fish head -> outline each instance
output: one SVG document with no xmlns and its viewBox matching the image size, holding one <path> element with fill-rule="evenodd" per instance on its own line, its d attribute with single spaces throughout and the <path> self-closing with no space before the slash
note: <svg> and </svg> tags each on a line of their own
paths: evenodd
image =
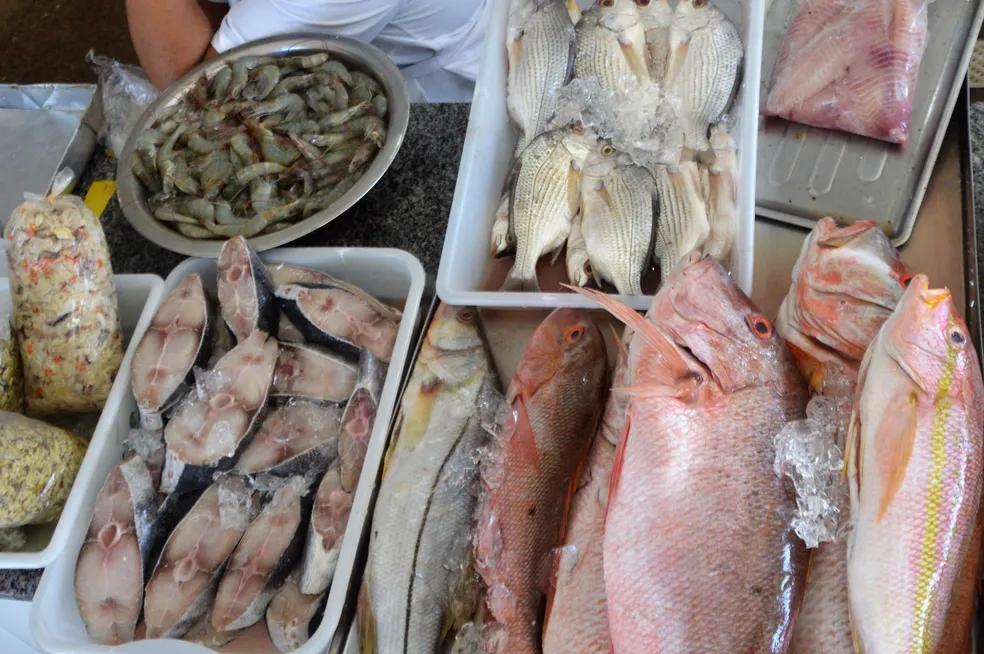
<svg viewBox="0 0 984 654">
<path fill-rule="evenodd" d="M 638 5 L 642 21 L 647 29 L 656 29 L 666 27 L 671 24 L 673 15 L 673 9 L 667 0 L 636 0 L 636 4 Z"/>
<path fill-rule="evenodd" d="M 556 309 L 544 320 L 531 337 L 515 376 L 512 388 L 531 396 L 560 377 L 568 375 L 582 375 L 586 383 L 591 383 L 599 357 L 607 363 L 606 349 L 602 334 L 594 321 L 586 311 L 573 309 Z"/>
<path fill-rule="evenodd" d="M 665 281 L 663 287 L 654 299 L 650 312 L 651 318 L 677 346 L 697 360 L 726 393 L 774 382 L 783 371 L 780 364 L 788 355 L 772 324 L 737 286 L 726 270 L 711 257 L 703 257 L 696 250 L 683 260 Z"/>
<path fill-rule="evenodd" d="M 562 135 L 561 142 L 570 155 L 574 169 L 580 171 L 591 152 L 596 149 L 601 150 L 605 145 L 599 145 L 598 135 L 590 128 L 576 122 L 567 128 L 559 130 Z"/>
<path fill-rule="evenodd" d="M 427 332 L 427 341 L 432 348 L 438 352 L 447 353 L 454 353 L 468 351 L 482 346 L 482 339 L 478 329 L 478 320 L 477 311 L 474 307 L 460 306 L 452 306 L 442 302 L 436 311 L 431 325 Z"/>
<path fill-rule="evenodd" d="M 976 354 L 971 343 L 968 329 L 948 289 L 930 289 L 927 276 L 920 274 L 914 277 L 905 292 L 897 309 L 886 322 L 884 328 L 885 347 L 888 353 L 922 391 L 931 396 L 941 392 L 945 377 L 949 377 L 952 383 L 955 371 L 966 370 L 968 366 L 977 366 Z"/>
<path fill-rule="evenodd" d="M 673 29 L 688 34 L 698 29 L 705 28 L 724 18 L 720 11 L 714 6 L 710 0 L 679 0 L 674 13 Z"/>
<path fill-rule="evenodd" d="M 794 288 L 793 320 L 795 328 L 839 357 L 852 361 L 859 361 L 885 321 L 896 307 L 912 277 L 900 256 L 882 230 L 872 221 L 862 221 L 840 228 L 831 218 L 823 218 L 808 238 L 793 272 Z"/>
<path fill-rule="evenodd" d="M 612 32 L 620 33 L 641 22 L 640 8 L 638 4 L 639 0 L 599 0 L 596 6 L 598 25 Z"/>
<path fill-rule="evenodd" d="M 617 152 L 610 142 L 603 140 L 598 140 L 586 156 L 582 168 L 582 172 L 585 177 L 599 178 L 603 178 L 610 174 L 618 165 L 617 156 Z"/>
</svg>

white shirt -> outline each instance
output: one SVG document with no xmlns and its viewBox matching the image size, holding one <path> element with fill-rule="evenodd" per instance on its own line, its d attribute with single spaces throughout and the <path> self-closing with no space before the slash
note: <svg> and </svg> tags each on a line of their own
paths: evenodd
<svg viewBox="0 0 984 654">
<path fill-rule="evenodd" d="M 392 59 L 403 70 L 413 102 L 471 102 L 489 11 L 494 0 L 228 0 L 230 8 L 213 38 L 212 45 L 218 52 L 261 38 L 296 32 L 318 32 L 351 37 L 375 45 Z"/>
</svg>

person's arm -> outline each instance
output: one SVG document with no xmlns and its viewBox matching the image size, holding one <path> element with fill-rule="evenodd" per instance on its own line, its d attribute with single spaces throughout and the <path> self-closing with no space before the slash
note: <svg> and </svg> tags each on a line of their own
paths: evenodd
<svg viewBox="0 0 984 654">
<path fill-rule="evenodd" d="M 131 38 L 140 63 L 151 82 L 161 89 L 165 88 L 204 59 L 215 54 L 210 45 L 211 40 L 228 8 L 226 5 L 203 0 L 126 0 L 127 17 Z"/>
</svg>

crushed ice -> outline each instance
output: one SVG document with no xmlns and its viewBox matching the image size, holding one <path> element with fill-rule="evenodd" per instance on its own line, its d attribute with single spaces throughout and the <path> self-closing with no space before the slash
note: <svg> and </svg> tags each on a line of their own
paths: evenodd
<svg viewBox="0 0 984 654">
<path fill-rule="evenodd" d="M 837 400 L 818 395 L 808 403 L 806 419 L 788 422 L 774 439 L 776 453 L 775 471 L 778 476 L 788 476 L 793 482 L 796 492 L 797 507 L 792 519 L 792 527 L 809 548 L 816 548 L 821 542 L 833 542 L 837 536 L 842 492 L 841 471 L 843 467 L 843 453 L 837 442 L 841 423 L 838 417 Z"/>
</svg>

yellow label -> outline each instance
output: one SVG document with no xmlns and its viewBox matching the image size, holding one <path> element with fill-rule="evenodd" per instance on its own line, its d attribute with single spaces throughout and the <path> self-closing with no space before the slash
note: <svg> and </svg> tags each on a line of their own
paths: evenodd
<svg viewBox="0 0 984 654">
<path fill-rule="evenodd" d="M 98 217 L 101 216 L 106 207 L 116 190 L 116 182 L 112 180 L 103 180 L 93 182 L 86 195 L 84 201 L 85 205 Z"/>
</svg>

